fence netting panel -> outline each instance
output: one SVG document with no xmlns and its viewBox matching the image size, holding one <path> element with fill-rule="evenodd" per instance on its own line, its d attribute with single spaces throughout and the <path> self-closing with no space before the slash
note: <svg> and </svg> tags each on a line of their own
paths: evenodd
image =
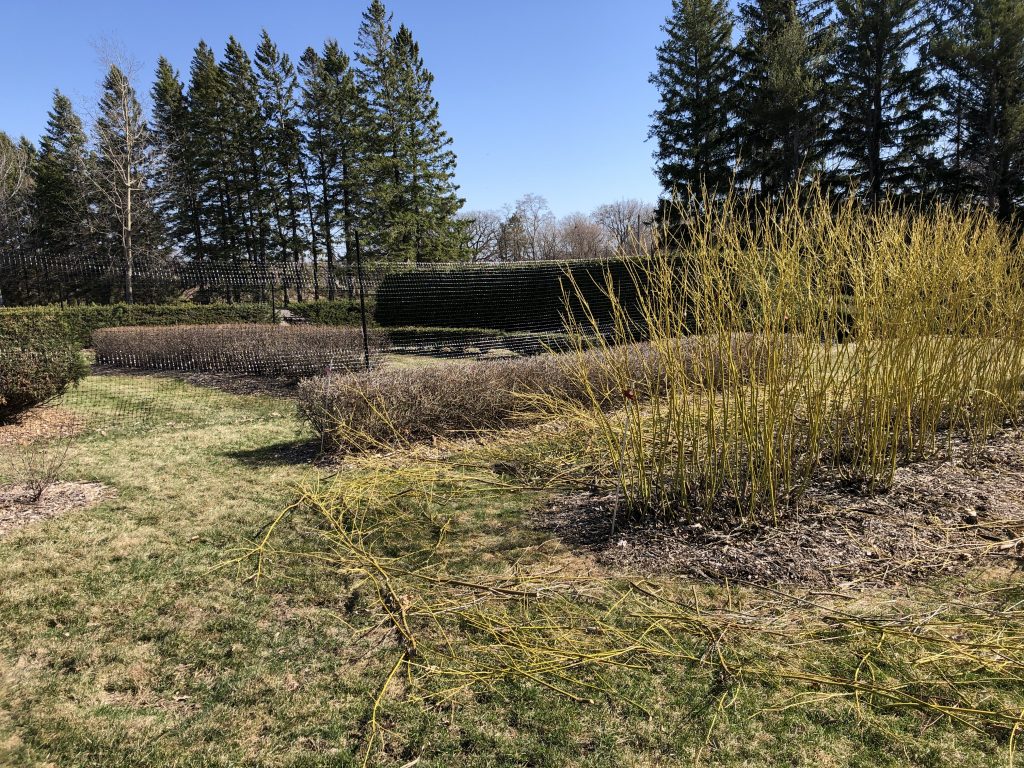
<svg viewBox="0 0 1024 768">
<path fill-rule="evenodd" d="M 169 420 L 164 408 L 169 393 L 179 405 L 170 419 L 189 419 L 190 404 L 219 392 L 293 398 L 300 381 L 326 375 L 465 361 L 506 360 L 568 350 L 579 344 L 579 329 L 598 334 L 612 325 L 613 303 L 629 312 L 636 310 L 640 295 L 629 263 L 619 260 L 509 264 L 337 264 L 330 270 L 295 264 L 264 265 L 148 264 L 130 271 L 95 261 L 7 257 L 0 269 L 0 344 L 15 344 L 56 325 L 69 330 L 82 347 L 89 375 L 54 402 L 81 415 L 90 430 L 144 429 Z"/>
</svg>

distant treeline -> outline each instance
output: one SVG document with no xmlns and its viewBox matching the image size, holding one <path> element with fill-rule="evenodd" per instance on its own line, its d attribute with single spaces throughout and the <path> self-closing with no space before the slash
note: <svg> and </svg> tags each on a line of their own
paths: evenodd
<svg viewBox="0 0 1024 768">
<path fill-rule="evenodd" d="M 1024 4 L 1019 0 L 743 0 L 735 17 L 726 0 L 674 0 L 652 81 L 661 92 L 650 135 L 656 140 L 656 171 L 665 190 L 685 196 L 687 190 L 702 186 L 723 191 L 735 183 L 760 195 L 776 197 L 814 178 L 825 181 L 837 195 L 855 194 L 871 201 L 885 196 L 981 203 L 1008 219 L 1024 205 Z"/>
<path fill-rule="evenodd" d="M 351 58 L 331 39 L 319 51 L 309 47 L 295 64 L 264 32 L 252 58 L 233 36 L 219 61 L 205 41 L 198 44 L 185 83 L 168 60 L 160 58 L 151 92 L 152 115 L 147 121 L 137 98 L 131 66 L 111 61 L 96 121 L 89 134 L 67 97 L 56 91 L 45 134 L 37 147 L 23 137 L 19 143 L 0 132 L 0 264 L 0 291 L 21 302 L 49 299 L 135 300 L 133 275 L 181 259 L 236 269 L 247 265 L 302 264 L 327 273 L 353 259 L 357 231 L 366 260 L 425 262 L 458 260 L 467 256 L 466 223 L 456 216 L 463 204 L 453 180 L 457 160 L 440 122 L 430 74 L 408 27 L 393 29 L 391 16 L 380 0 L 374 0 L 364 14 Z M 40 290 L 52 293 L 45 266 L 84 264 L 118 275 L 118 280 L 75 286 L 76 296 L 32 295 Z M 316 280 L 329 295 L 333 299 L 334 280 Z"/>
</svg>

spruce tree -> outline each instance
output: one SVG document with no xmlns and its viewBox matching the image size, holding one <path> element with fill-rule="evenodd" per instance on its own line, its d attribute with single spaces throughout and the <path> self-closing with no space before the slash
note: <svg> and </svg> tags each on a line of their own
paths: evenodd
<svg viewBox="0 0 1024 768">
<path fill-rule="evenodd" d="M 836 111 L 832 129 L 832 150 L 846 162 L 842 171 L 858 180 L 864 193 L 872 200 L 878 200 L 885 192 L 906 193 L 924 190 L 929 183 L 925 174 L 934 168 L 930 155 L 938 130 L 936 116 L 937 92 L 928 75 L 929 64 L 926 53 L 927 28 L 917 0 L 837 0 L 837 39 L 841 41 L 835 53 L 834 83 L 836 96 Z"/>
<path fill-rule="evenodd" d="M 188 258 L 200 261 L 205 261 L 205 254 L 199 173 L 196 161 L 198 146 L 191 128 L 191 117 L 182 82 L 168 60 L 162 56 L 158 63 L 155 83 L 152 89 L 152 136 L 154 144 L 154 182 L 157 208 L 165 225 L 169 240 Z"/>
<path fill-rule="evenodd" d="M 417 44 L 408 28 L 402 25 L 395 37 L 393 45 L 398 90 L 395 116 L 399 132 L 398 155 L 401 178 L 394 209 L 394 236 L 392 245 L 395 257 L 405 261 L 427 262 L 460 259 L 466 254 L 465 223 L 456 218 L 465 200 L 458 197 L 458 187 L 454 182 L 456 155 L 451 149 L 452 141 L 440 124 L 438 103 L 432 93 L 433 75 L 426 69 Z"/>
<path fill-rule="evenodd" d="M 736 107 L 737 63 L 732 41 L 734 21 L 726 0 L 673 0 L 672 13 L 662 28 L 667 37 L 657 50 L 658 69 L 649 79 L 659 90 L 660 106 L 654 114 L 649 136 L 658 142 L 655 152 L 656 172 L 663 189 L 669 194 L 684 193 L 688 188 L 727 189 L 731 183 L 733 162 L 736 155 L 734 120 Z"/>
<path fill-rule="evenodd" d="M 364 12 L 357 37 L 357 55 L 356 86 L 364 97 L 365 110 L 358 118 L 361 133 L 365 138 L 358 162 L 360 176 L 364 181 L 353 204 L 357 218 L 361 223 L 361 243 L 366 256 L 377 259 L 396 259 L 396 223 L 403 184 L 402 161 L 403 136 L 398 121 L 398 88 L 391 15 L 380 0 L 373 0 Z"/>
<path fill-rule="evenodd" d="M 425 67 L 416 42 L 404 26 L 392 37 L 391 17 L 380 0 L 374 0 L 364 13 L 357 41 L 359 66 L 356 84 L 365 99 L 366 109 L 359 123 L 363 138 L 357 165 L 359 180 L 359 217 L 367 234 L 368 253 L 373 257 L 399 261 L 434 261 L 461 257 L 465 252 L 465 225 L 456 218 L 462 203 L 453 180 L 456 158 L 450 147 L 452 142 L 440 125 L 437 102 L 432 93 L 433 76 Z"/>
<path fill-rule="evenodd" d="M 94 252 L 90 229 L 90 212 L 91 190 L 87 175 L 88 170 L 87 137 L 81 120 L 75 112 L 70 100 L 59 91 L 55 91 L 45 133 L 40 142 L 39 155 L 34 167 L 35 239 L 40 257 L 54 279 L 62 270 L 91 261 Z"/>
<path fill-rule="evenodd" d="M 298 109 L 296 72 L 288 55 L 282 55 L 265 30 L 255 54 L 258 93 L 263 126 L 259 151 L 265 189 L 264 199 L 272 203 L 273 225 L 281 260 L 289 260 L 298 265 L 302 263 L 306 240 L 301 214 L 306 207 L 304 198 L 301 120 Z M 301 300 L 301 280 L 297 289 Z"/>
<path fill-rule="evenodd" d="M 789 190 L 808 176 L 823 171 L 827 153 L 829 94 L 827 83 L 827 66 L 832 40 L 828 7 L 818 0 L 749 0 L 739 6 L 745 33 L 739 47 L 741 87 L 739 116 L 742 127 L 741 145 L 741 177 L 756 186 L 763 195 L 776 196 Z"/>
<path fill-rule="evenodd" d="M 956 185 L 956 191 L 968 194 L 987 205 L 1004 218 L 1010 218 L 1024 203 L 1024 6 L 1017 0 L 962 0 L 950 5 L 948 16 L 956 21 L 940 30 L 935 46 L 937 58 L 944 71 L 944 95 L 946 107 L 959 118 L 946 122 L 956 133 L 945 138 L 955 149 L 954 182 L 958 176 L 963 181 Z"/>
</svg>

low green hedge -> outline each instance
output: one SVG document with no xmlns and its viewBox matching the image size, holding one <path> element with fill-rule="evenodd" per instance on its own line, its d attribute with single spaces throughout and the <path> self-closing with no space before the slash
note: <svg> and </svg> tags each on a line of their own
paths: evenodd
<svg viewBox="0 0 1024 768">
<path fill-rule="evenodd" d="M 236 322 L 255 323 L 271 321 L 270 305 L 250 303 L 222 304 L 177 304 L 152 304 L 74 305 L 63 307 L 52 305 L 33 307 L 0 309 L 0 339 L 25 337 L 44 328 L 59 329 L 60 333 L 67 333 L 82 346 L 88 346 L 93 331 L 101 328 L 127 326 L 161 326 L 191 324 L 212 324 Z"/>
<path fill-rule="evenodd" d="M 610 275 L 620 300 L 630 314 L 636 313 L 639 291 L 627 262 L 620 260 L 546 262 L 500 265 L 446 265 L 398 272 L 383 277 L 377 291 L 375 313 L 378 323 L 383 326 L 420 326 L 514 330 L 556 331 L 562 328 L 567 305 L 578 317 L 582 303 L 577 295 L 577 289 L 599 322 L 610 321 L 610 301 L 606 295 L 606 274 Z M 571 275 L 575 288 L 568 279 Z"/>
<path fill-rule="evenodd" d="M 314 324 L 338 326 L 361 325 L 361 312 L 359 299 L 342 299 L 332 301 L 298 302 L 292 302 L 284 308 Z M 369 324 L 374 324 L 374 303 L 369 297 L 366 302 L 366 310 Z"/>
</svg>

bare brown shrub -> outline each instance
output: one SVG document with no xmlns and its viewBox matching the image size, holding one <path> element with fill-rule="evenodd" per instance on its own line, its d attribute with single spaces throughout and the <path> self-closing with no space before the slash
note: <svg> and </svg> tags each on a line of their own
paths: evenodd
<svg viewBox="0 0 1024 768">
<path fill-rule="evenodd" d="M 39 440 L 21 447 L 17 455 L 21 464 L 21 484 L 28 501 L 33 504 L 38 503 L 45 492 L 59 481 L 67 461 L 74 435 L 73 427 L 69 425 L 56 438 L 49 440 Z"/>
<path fill-rule="evenodd" d="M 551 398 L 583 404 L 598 402 L 610 409 L 620 406 L 627 397 L 647 397 L 664 389 L 658 358 L 666 352 L 645 344 L 630 344 L 581 355 L 549 354 L 522 359 L 451 363 L 421 368 L 395 368 L 362 373 L 336 374 L 303 381 L 299 391 L 300 411 L 327 444 L 345 450 L 391 447 L 419 440 L 505 427 L 536 411 L 543 411 L 543 404 Z M 745 360 L 745 368 L 727 367 L 720 355 L 722 346 L 699 337 L 676 339 L 673 354 L 689 356 L 695 376 L 719 385 L 732 375 L 746 376 L 762 356 L 749 336 L 736 334 L 731 341 L 735 359 Z"/>
<path fill-rule="evenodd" d="M 317 326 L 285 326 L 250 324 L 225 324 L 221 325 L 183 325 L 164 327 L 125 327 L 101 329 L 92 334 L 97 363 L 120 368 L 211 372 L 268 377 L 299 378 L 364 368 L 365 364 L 362 333 L 359 328 Z M 371 368 L 380 362 L 386 345 L 386 338 L 382 332 L 371 330 L 368 338 Z"/>
</svg>

